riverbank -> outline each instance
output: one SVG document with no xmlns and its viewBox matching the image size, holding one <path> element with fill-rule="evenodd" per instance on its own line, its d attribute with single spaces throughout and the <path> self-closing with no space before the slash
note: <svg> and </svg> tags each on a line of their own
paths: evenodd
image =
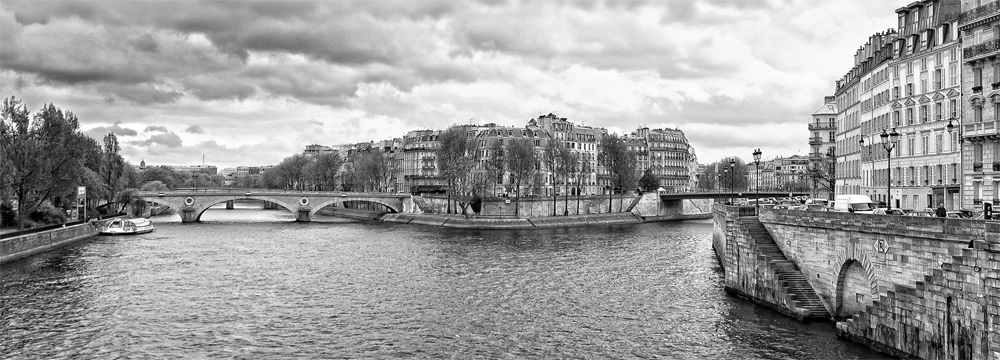
<svg viewBox="0 0 1000 360">
<path fill-rule="evenodd" d="M 663 216 L 643 217 L 631 212 L 625 212 L 529 218 L 498 218 L 494 217 L 466 218 L 460 215 L 382 213 L 373 211 L 337 208 L 330 208 L 319 211 L 324 215 L 348 218 L 356 220 L 421 225 L 448 228 L 486 230 L 523 230 L 595 226 L 636 224 L 646 222 L 700 219 L 711 219 L 711 214 L 699 215 L 683 215 L 672 217 Z"/>
<path fill-rule="evenodd" d="M 51 250 L 89 238 L 97 234 L 96 227 L 90 223 L 83 223 L 49 230 L 22 235 L 4 239 L 0 239 L 0 264 L 12 261 Z"/>
</svg>

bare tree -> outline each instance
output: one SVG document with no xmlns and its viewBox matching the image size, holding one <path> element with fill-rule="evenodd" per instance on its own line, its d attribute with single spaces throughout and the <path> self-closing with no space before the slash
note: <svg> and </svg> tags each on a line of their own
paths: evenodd
<svg viewBox="0 0 1000 360">
<path fill-rule="evenodd" d="M 515 216 L 519 216 L 519 201 L 523 184 L 532 180 L 537 171 L 537 156 L 530 141 L 526 139 L 510 139 L 506 145 L 505 154 L 506 165 L 510 177 L 510 181 L 514 187 L 515 191 Z"/>
<path fill-rule="evenodd" d="M 471 180 L 470 175 L 476 163 L 472 155 L 476 148 L 475 143 L 464 126 L 452 126 L 440 134 L 440 146 L 436 151 L 437 166 L 441 175 L 445 178 L 448 188 L 447 192 L 448 198 L 447 213 L 452 213 L 452 198 L 457 195 L 462 214 L 466 214 L 466 204 L 469 198 L 466 190 Z M 458 194 L 454 194 L 457 186 Z"/>
<path fill-rule="evenodd" d="M 542 160 L 551 177 L 552 199 L 552 216 L 556 216 L 556 208 L 557 194 L 556 190 L 557 182 L 561 172 L 565 166 L 561 151 L 566 148 L 561 142 L 554 139 L 549 139 L 544 146 Z"/>
<path fill-rule="evenodd" d="M 493 196 L 496 197 L 496 186 L 502 182 L 502 178 L 505 172 L 504 147 L 501 139 L 493 139 L 493 143 L 487 151 L 487 158 L 485 164 L 486 173 L 493 185 Z"/>
<path fill-rule="evenodd" d="M 612 195 L 615 189 L 619 189 L 620 193 L 624 193 L 627 188 L 633 187 L 636 177 L 635 173 L 637 163 L 635 151 L 629 151 L 625 140 L 616 134 L 607 134 L 600 141 L 599 145 L 598 162 L 606 168 L 610 177 L 609 206 L 609 212 L 611 212 L 612 202 Z M 619 211 L 623 207 L 620 200 Z"/>
</svg>

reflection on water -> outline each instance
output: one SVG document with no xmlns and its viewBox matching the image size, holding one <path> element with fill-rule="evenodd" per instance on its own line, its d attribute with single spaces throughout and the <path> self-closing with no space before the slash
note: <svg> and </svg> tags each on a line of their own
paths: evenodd
<svg viewBox="0 0 1000 360">
<path fill-rule="evenodd" d="M 75 358 L 141 357 L 334 358 L 497 358 L 632 358 L 636 357 L 740 359 L 880 358 L 866 348 L 836 340 L 831 323 L 802 324 L 762 307 L 724 295 L 720 270 L 710 248 L 711 221 L 645 224 L 634 226 L 534 231 L 454 231 L 406 225 L 357 223 L 322 217 L 313 223 L 293 223 L 294 215 L 284 210 L 261 210 L 253 204 L 237 203 L 237 209 L 212 208 L 203 215 L 203 224 L 180 224 L 178 215 L 156 218 L 157 232 L 133 237 L 101 237 L 54 252 L 0 266 L 0 357 Z"/>
</svg>

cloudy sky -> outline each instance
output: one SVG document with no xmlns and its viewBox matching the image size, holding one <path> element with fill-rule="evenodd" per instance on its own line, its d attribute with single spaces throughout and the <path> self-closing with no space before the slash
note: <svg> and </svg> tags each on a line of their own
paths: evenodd
<svg viewBox="0 0 1000 360">
<path fill-rule="evenodd" d="M 332 1 L 310 2 L 268 1 L 237 2 L 147 1 L 0 1 L 0 95 L 19 97 L 34 111 L 47 102 L 78 114 L 85 132 L 99 139 L 110 131 L 118 134 L 126 160 L 154 164 L 199 164 L 225 166 L 274 164 L 313 143 L 328 145 L 400 137 L 409 129 L 441 129 L 456 123 L 489 123 L 523 126 L 528 119 L 551 112 L 577 123 L 628 133 L 639 126 L 681 128 L 687 135 L 703 164 L 733 154 L 749 159 L 753 148 L 761 147 L 766 157 L 808 153 L 806 123 L 825 95 L 832 95 L 835 81 L 851 69 L 854 52 L 871 34 L 895 26 L 894 10 L 910 1 L 834 0 L 504 1 Z"/>
</svg>

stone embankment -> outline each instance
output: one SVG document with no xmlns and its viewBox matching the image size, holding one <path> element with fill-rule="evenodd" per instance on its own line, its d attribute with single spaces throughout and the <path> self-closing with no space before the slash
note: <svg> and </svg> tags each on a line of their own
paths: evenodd
<svg viewBox="0 0 1000 360">
<path fill-rule="evenodd" d="M 809 211 L 779 210 L 716 206 L 714 212 L 713 247 L 724 269 L 726 290 L 799 319 L 828 317 L 835 320 L 838 336 L 901 358 L 991 360 L 1000 359 L 1000 267 L 1000 223 L 982 220 L 891 216 Z"/>
<path fill-rule="evenodd" d="M 564 216 L 537 218 L 466 218 L 460 215 L 418 214 L 384 213 L 362 210 L 335 208 L 337 209 L 323 209 L 323 214 L 365 221 L 375 221 L 392 223 L 422 225 L 448 228 L 488 230 L 506 230 L 560 228 L 607 225 L 620 225 L 641 223 L 645 222 L 642 217 L 630 212 Z"/>
<path fill-rule="evenodd" d="M 89 238 L 97 234 L 96 227 L 90 223 L 85 223 L 39 232 L 12 237 L 4 239 L 0 239 L 0 264 L 12 261 L 51 250 L 82 240 Z"/>
</svg>

